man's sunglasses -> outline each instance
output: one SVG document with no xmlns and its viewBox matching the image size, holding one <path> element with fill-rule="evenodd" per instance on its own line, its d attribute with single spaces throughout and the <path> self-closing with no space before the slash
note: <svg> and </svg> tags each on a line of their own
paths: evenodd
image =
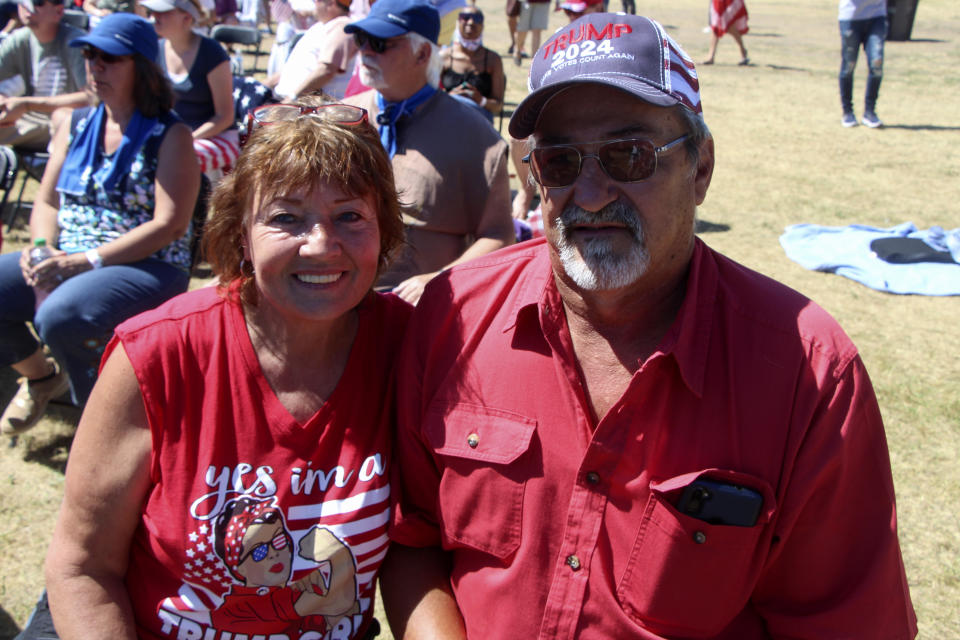
<svg viewBox="0 0 960 640">
<path fill-rule="evenodd" d="M 284 548 L 288 545 L 288 539 L 286 533 L 279 533 L 268 543 L 264 542 L 255 546 L 240 560 L 238 564 L 242 564 L 248 557 L 252 557 L 253 560 L 258 563 L 265 559 L 269 552 L 269 548 L 272 547 L 276 550 L 280 550 Z"/>
<path fill-rule="evenodd" d="M 64 0 L 33 0 L 32 5 L 34 10 L 38 9 L 42 7 L 46 4 L 50 4 L 55 6 L 59 6 L 64 4 Z"/>
<path fill-rule="evenodd" d="M 377 54 L 382 54 L 387 50 L 388 39 L 379 38 L 371 35 L 363 31 L 355 31 L 353 35 L 355 43 L 358 49 L 363 49 L 365 45 L 369 45 L 370 49 Z"/>
<path fill-rule="evenodd" d="M 82 54 L 85 59 L 89 61 L 94 61 L 99 59 L 103 64 L 113 64 L 130 58 L 130 55 L 116 55 L 105 52 L 94 47 L 87 46 L 82 49 Z"/>
<path fill-rule="evenodd" d="M 295 120 L 302 116 L 314 117 L 334 124 L 346 126 L 353 126 L 368 122 L 368 114 L 366 110 L 360 107 L 337 103 L 314 106 L 281 104 L 264 105 L 247 114 L 245 130 L 241 132 L 240 141 L 241 147 L 257 128 L 277 122 Z"/>
<path fill-rule="evenodd" d="M 650 140 L 637 138 L 615 140 L 602 143 L 594 154 L 583 154 L 577 146 L 567 145 L 552 145 L 537 148 L 523 158 L 523 162 L 530 164 L 533 175 L 537 182 L 545 187 L 559 188 L 569 186 L 575 182 L 581 171 L 584 158 L 594 157 L 598 161 L 605 174 L 615 181 L 629 183 L 642 181 L 651 177 L 656 172 L 659 155 L 668 152 L 687 139 L 689 135 L 684 135 L 658 148 Z"/>
<path fill-rule="evenodd" d="M 460 21 L 466 22 L 472 20 L 478 24 L 482 24 L 484 20 L 483 15 L 479 13 L 460 13 L 458 17 Z"/>
</svg>

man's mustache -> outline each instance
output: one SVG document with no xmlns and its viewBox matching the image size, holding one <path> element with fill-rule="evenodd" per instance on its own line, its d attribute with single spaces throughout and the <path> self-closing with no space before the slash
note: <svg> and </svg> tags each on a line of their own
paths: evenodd
<svg viewBox="0 0 960 640">
<path fill-rule="evenodd" d="M 566 206 L 560 215 L 559 219 L 566 233 L 570 232 L 574 226 L 585 224 L 603 224 L 608 223 L 621 224 L 630 229 L 636 239 L 642 239 L 642 224 L 635 208 L 627 203 L 617 200 L 594 212 L 586 210 L 573 203 Z"/>
</svg>

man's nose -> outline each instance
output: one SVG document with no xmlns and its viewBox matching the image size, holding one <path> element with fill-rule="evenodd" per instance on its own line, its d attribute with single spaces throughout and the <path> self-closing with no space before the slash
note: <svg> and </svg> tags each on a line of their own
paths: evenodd
<svg viewBox="0 0 960 640">
<path fill-rule="evenodd" d="M 573 191 L 572 200 L 575 204 L 588 211 L 598 211 L 618 198 L 616 183 L 604 171 L 596 154 L 582 154 L 580 172 L 572 187 Z"/>
</svg>

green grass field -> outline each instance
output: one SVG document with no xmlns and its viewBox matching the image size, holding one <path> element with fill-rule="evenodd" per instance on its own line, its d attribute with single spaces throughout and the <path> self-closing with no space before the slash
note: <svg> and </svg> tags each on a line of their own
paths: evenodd
<svg viewBox="0 0 960 640">
<path fill-rule="evenodd" d="M 960 407 L 957 323 L 960 316 L 960 299 L 885 295 L 838 276 L 806 271 L 786 258 L 777 240 L 786 225 L 797 223 L 892 225 L 912 220 L 918 227 L 960 227 L 960 114 L 956 106 L 960 85 L 960 4 L 955 0 L 920 0 L 911 42 L 887 42 L 884 79 L 877 111 L 887 125 L 883 130 L 841 129 L 836 75 L 840 60 L 835 0 L 749 1 L 750 31 L 746 39 L 752 66 L 737 67 L 739 56 L 731 39 L 721 41 L 715 66 L 700 68 L 704 115 L 716 138 L 717 164 L 709 194 L 698 215 L 711 231 L 701 234 L 709 244 L 745 264 L 778 279 L 816 300 L 837 318 L 858 345 L 872 377 L 884 416 L 897 491 L 901 545 L 923 640 L 960 639 L 960 529 L 950 496 L 960 495 Z M 0 446 L 0 638 L 12 638 L 25 621 L 42 586 L 41 566 L 63 484 L 63 467 L 78 411 L 56 406 L 45 421 L 12 447 Z M 708 0 L 640 0 L 636 9 L 661 21 L 697 62 L 706 55 L 709 38 L 705 32 Z M 486 15 L 485 44 L 504 55 L 509 45 L 501 1 L 478 0 Z M 518 68 L 505 57 L 508 78 L 507 111 L 525 94 L 527 63 Z M 0 402 L 5 403 L 14 392 L 14 376 L 8 371 L 0 373 Z M 24 229 L 15 229 L 4 242 L 4 252 L 19 249 L 27 239 Z M 865 61 L 860 59 L 855 89 L 858 114 L 865 76 Z M 551 15 L 551 30 L 565 23 L 561 14 Z"/>
</svg>

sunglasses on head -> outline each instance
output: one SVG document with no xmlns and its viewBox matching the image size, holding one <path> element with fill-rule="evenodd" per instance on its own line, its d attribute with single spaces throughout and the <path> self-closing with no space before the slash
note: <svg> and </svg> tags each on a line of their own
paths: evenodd
<svg viewBox="0 0 960 640">
<path fill-rule="evenodd" d="M 42 7 L 46 4 L 50 4 L 55 6 L 59 6 L 64 4 L 64 0 L 33 0 L 32 4 L 34 9 L 38 9 Z"/>
<path fill-rule="evenodd" d="M 89 61 L 99 60 L 105 64 L 114 64 L 131 57 L 128 55 L 119 55 L 111 54 L 90 46 L 85 46 L 82 51 L 82 54 L 85 59 Z"/>
<path fill-rule="evenodd" d="M 346 126 L 353 126 L 368 122 L 368 114 L 366 110 L 360 107 L 337 103 L 332 103 L 321 105 L 311 106 L 283 104 L 276 104 L 264 105 L 247 114 L 245 130 L 241 131 L 240 142 L 242 147 L 255 130 L 261 127 L 278 122 L 295 120 L 300 117 L 305 116 L 314 117 L 334 124 Z"/>
<path fill-rule="evenodd" d="M 265 559 L 269 552 L 270 546 L 276 550 L 280 550 L 286 547 L 288 543 L 287 535 L 284 533 L 279 533 L 268 543 L 264 542 L 255 546 L 240 560 L 239 564 L 242 564 L 249 556 L 256 562 L 260 562 Z"/>
<path fill-rule="evenodd" d="M 365 45 L 369 45 L 370 49 L 374 52 L 378 54 L 384 53 L 387 47 L 387 39 L 378 38 L 363 31 L 355 31 L 353 35 L 355 43 L 358 49 L 363 49 Z"/>
<path fill-rule="evenodd" d="M 592 157 L 596 159 L 607 176 L 616 181 L 626 183 L 639 182 L 649 178 L 656 172 L 659 155 L 673 149 L 690 136 L 686 134 L 658 148 L 650 140 L 638 138 L 620 139 L 600 143 L 595 154 L 583 154 L 577 146 L 569 145 L 552 145 L 537 148 L 523 158 L 523 162 L 530 164 L 533 175 L 537 182 L 545 187 L 561 188 L 572 185 L 580 174 L 584 158 Z"/>
<path fill-rule="evenodd" d="M 483 15 L 479 13 L 459 13 L 459 20 L 466 22 L 467 21 L 472 20 L 477 23 L 482 24 L 484 20 Z"/>
</svg>

